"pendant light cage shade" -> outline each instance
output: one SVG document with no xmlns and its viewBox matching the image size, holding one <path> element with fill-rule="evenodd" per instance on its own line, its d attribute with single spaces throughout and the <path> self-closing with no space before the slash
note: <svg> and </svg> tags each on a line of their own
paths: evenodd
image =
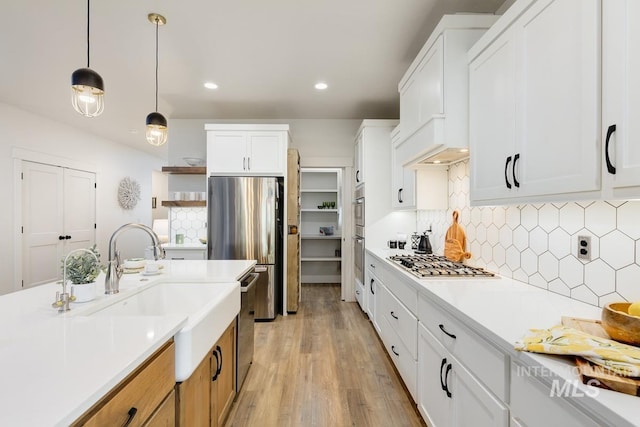
<svg viewBox="0 0 640 427">
<path fill-rule="evenodd" d="M 71 79 L 72 99 L 72 103 L 73 107 L 77 112 L 86 117 L 95 117 L 101 114 L 104 109 L 104 83 L 102 77 L 97 73 L 90 69 L 90 0 L 87 0 L 87 67 L 78 69 L 72 73 Z"/>
<path fill-rule="evenodd" d="M 72 105 L 76 111 L 86 117 L 95 117 L 101 114 L 104 109 L 104 82 L 100 75 L 94 71 L 88 68 L 80 68 L 72 73 L 71 81 L 72 99 Z"/>
<path fill-rule="evenodd" d="M 155 146 L 160 146 L 166 143 L 168 135 L 167 130 L 167 120 L 162 114 L 158 112 L 158 50 L 158 29 L 160 25 L 166 24 L 166 19 L 161 15 L 154 13 L 150 13 L 148 16 L 148 21 L 155 25 L 155 39 L 156 43 L 155 48 L 155 111 L 147 115 L 146 122 L 146 138 L 148 143 Z"/>
<path fill-rule="evenodd" d="M 160 146 L 166 143 L 168 135 L 167 128 L 167 121 L 165 117 L 160 113 L 156 112 L 152 112 L 147 116 L 146 121 L 146 138 L 148 143 L 155 146 Z"/>
</svg>

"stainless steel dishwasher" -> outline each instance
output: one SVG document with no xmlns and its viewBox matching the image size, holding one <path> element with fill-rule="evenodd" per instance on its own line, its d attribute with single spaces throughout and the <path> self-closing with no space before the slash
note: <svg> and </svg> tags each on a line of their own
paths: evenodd
<svg viewBox="0 0 640 427">
<path fill-rule="evenodd" d="M 255 298 L 256 284 L 259 274 L 252 272 L 243 277 L 240 281 L 241 285 L 241 306 L 238 318 L 237 332 L 236 383 L 236 397 L 237 397 L 248 372 L 250 366 L 252 362 L 254 350 L 254 333 L 255 311 Z"/>
</svg>

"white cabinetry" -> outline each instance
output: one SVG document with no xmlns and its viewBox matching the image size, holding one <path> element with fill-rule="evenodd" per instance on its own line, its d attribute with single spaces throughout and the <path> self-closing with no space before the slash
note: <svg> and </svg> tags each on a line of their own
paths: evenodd
<svg viewBox="0 0 640 427">
<path fill-rule="evenodd" d="M 355 149 L 354 164 L 355 174 L 354 178 L 355 186 L 358 187 L 364 184 L 365 173 L 364 160 L 363 135 L 361 131 L 356 138 Z"/>
<path fill-rule="evenodd" d="M 604 142 L 602 163 L 605 186 L 612 191 L 603 196 L 608 197 L 630 197 L 637 198 L 640 194 L 640 146 L 637 142 L 640 135 L 640 123 L 637 119 L 640 115 L 640 51 L 640 26 L 636 25 L 640 17 L 640 2 L 632 0 L 603 1 L 603 17 L 602 70 L 603 74 L 602 91 L 603 107 L 602 138 Z"/>
<path fill-rule="evenodd" d="M 181 247 L 178 245 L 170 247 L 164 247 L 165 251 L 165 259 L 172 260 L 206 260 L 207 256 L 206 251 L 207 251 L 206 247 L 196 248 L 198 247 Z"/>
<path fill-rule="evenodd" d="M 286 172 L 286 162 L 289 125 L 226 125 L 208 124 L 204 127 L 207 132 L 207 176 L 214 175 L 255 175 L 284 176 Z"/>
<path fill-rule="evenodd" d="M 522 0 L 515 3 L 469 52 L 469 81 L 471 173 L 471 200 L 473 204 L 507 203 L 517 200 L 542 200 L 547 196 L 576 193 L 589 194 L 600 190 L 599 148 L 600 50 L 600 0 Z"/>
<path fill-rule="evenodd" d="M 523 374 L 529 371 L 516 363 L 512 361 L 511 372 L 511 394 L 510 407 L 513 420 L 523 426 L 532 427 L 543 427 L 551 424 L 566 427 L 597 427 L 605 424 L 597 422 L 574 407 L 560 396 L 550 397 L 552 392 L 550 388 L 542 383 L 532 375 Z"/>
<path fill-rule="evenodd" d="M 405 168 L 398 152 L 400 140 L 400 126 L 398 126 L 391 132 L 391 141 L 392 143 L 391 150 L 392 189 L 391 194 L 392 205 L 394 209 L 416 209 L 416 171 L 409 168 Z"/>
<path fill-rule="evenodd" d="M 451 161 L 452 154 L 458 158 L 467 157 L 458 150 L 468 147 L 468 78 L 467 51 L 473 44 L 498 17 L 491 15 L 445 15 L 433 32 L 399 83 L 398 88 L 400 95 L 400 134 L 397 146 L 395 162 L 404 165 L 418 162 L 440 153 Z"/>
<path fill-rule="evenodd" d="M 341 204 L 342 180 L 342 173 L 341 169 L 325 168 L 302 168 L 300 190 L 301 204 L 301 279 L 303 283 L 340 283 L 341 279 L 342 229 L 342 208 Z M 333 227 L 333 234 L 320 233 L 321 227 Z"/>
<path fill-rule="evenodd" d="M 378 260 L 367 253 L 365 255 L 365 284 L 361 285 L 366 294 L 366 311 L 377 332 L 380 333 L 379 318 L 379 295 L 384 285 L 383 279 L 384 267 Z"/>
</svg>

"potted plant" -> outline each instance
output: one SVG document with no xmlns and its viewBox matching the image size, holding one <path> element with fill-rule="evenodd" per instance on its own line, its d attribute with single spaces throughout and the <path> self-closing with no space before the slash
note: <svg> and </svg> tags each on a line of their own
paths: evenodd
<svg viewBox="0 0 640 427">
<path fill-rule="evenodd" d="M 95 280 L 101 270 L 100 255 L 95 244 L 91 248 L 85 249 L 84 248 L 71 251 L 62 261 L 63 280 L 69 280 L 71 283 L 71 290 L 76 302 L 83 302 L 93 300 L 96 295 L 96 285 Z"/>
</svg>

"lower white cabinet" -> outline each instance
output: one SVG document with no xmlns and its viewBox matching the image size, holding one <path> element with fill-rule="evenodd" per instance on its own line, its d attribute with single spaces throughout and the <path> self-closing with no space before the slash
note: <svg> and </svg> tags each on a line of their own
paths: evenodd
<svg viewBox="0 0 640 427">
<path fill-rule="evenodd" d="M 415 402 L 417 399 L 416 385 L 417 377 L 417 362 L 413 357 L 399 336 L 397 330 L 390 324 L 385 316 L 379 316 L 380 335 L 387 351 L 394 363 L 404 383 Z"/>
<path fill-rule="evenodd" d="M 362 310 L 366 312 L 366 301 L 365 299 L 366 295 L 365 288 L 361 282 L 357 279 L 355 281 L 355 297 L 357 302 Z"/>
<path fill-rule="evenodd" d="M 509 411 L 504 403 L 499 400 L 480 384 L 478 380 L 454 358 L 451 354 L 424 326 L 420 325 L 418 329 L 418 406 L 420 413 L 431 427 L 452 426 L 507 427 L 509 423 Z"/>
<path fill-rule="evenodd" d="M 374 325 L 379 332 L 379 326 L 376 321 L 377 299 L 377 295 L 381 288 L 379 279 L 367 268 L 365 271 L 365 277 L 364 290 L 367 294 L 366 305 L 366 311 L 370 319 L 374 324 Z"/>
<path fill-rule="evenodd" d="M 552 425 L 567 427 L 594 427 L 605 425 L 605 421 L 599 422 L 591 418 L 573 406 L 561 396 L 552 396 L 551 388 L 539 381 L 535 376 L 526 374 L 533 371 L 521 367 L 516 361 L 511 363 L 511 397 L 510 401 L 511 417 L 519 424 L 513 424 L 529 427 L 546 427 Z M 570 383 L 564 384 L 564 381 L 559 387 L 572 387 Z"/>
</svg>

